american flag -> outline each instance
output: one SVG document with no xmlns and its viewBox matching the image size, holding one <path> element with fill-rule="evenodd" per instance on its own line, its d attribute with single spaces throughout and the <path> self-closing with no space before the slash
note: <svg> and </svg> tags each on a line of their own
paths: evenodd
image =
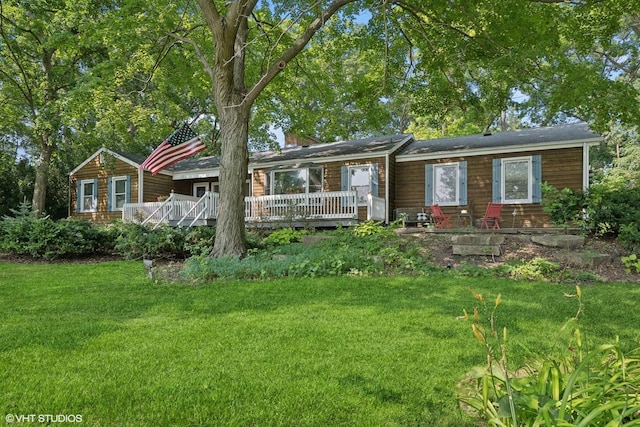
<svg viewBox="0 0 640 427">
<path fill-rule="evenodd" d="M 157 147 L 151 154 L 142 164 L 139 168 L 145 169 L 155 174 L 179 161 L 196 154 L 205 149 L 206 145 L 202 141 L 189 126 L 186 124 L 177 130 Z"/>
</svg>

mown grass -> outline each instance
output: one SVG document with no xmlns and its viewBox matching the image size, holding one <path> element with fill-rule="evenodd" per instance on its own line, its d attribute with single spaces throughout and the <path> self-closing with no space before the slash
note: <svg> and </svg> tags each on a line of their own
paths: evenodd
<svg viewBox="0 0 640 427">
<path fill-rule="evenodd" d="M 442 426 L 473 426 L 476 422 L 458 409 L 455 386 L 471 367 L 483 364 L 486 359 L 467 322 L 457 319 L 463 308 L 470 310 L 476 302 L 468 288 L 489 296 L 503 295 L 498 321 L 509 329 L 512 363 L 521 363 L 529 352 L 563 351 L 567 338 L 560 330 L 566 319 L 575 313 L 575 301 L 562 295 L 573 290 L 572 286 L 456 276 L 454 271 L 447 275 L 413 278 L 364 278 L 342 277 L 243 282 L 218 282 L 200 286 L 158 285 L 148 282 L 141 262 L 117 262 L 96 264 L 0 264 L 0 371 L 1 379 L 0 408 L 6 414 L 81 414 L 85 426 L 285 425 L 308 426 L 340 425 L 349 426 L 409 425 Z M 592 342 L 612 341 L 617 335 L 632 348 L 640 341 L 639 287 L 621 284 L 601 284 L 582 288 L 586 307 L 581 326 Z"/>
</svg>

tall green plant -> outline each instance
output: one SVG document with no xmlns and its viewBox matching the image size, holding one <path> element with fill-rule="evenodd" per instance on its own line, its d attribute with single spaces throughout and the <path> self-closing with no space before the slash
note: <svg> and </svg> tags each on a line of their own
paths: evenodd
<svg viewBox="0 0 640 427">
<path fill-rule="evenodd" d="M 504 328 L 501 336 L 497 332 L 495 312 L 500 303 L 500 294 L 496 299 L 493 308 L 489 309 L 483 296 L 474 292 L 474 297 L 480 301 L 486 317 L 480 317 L 478 308 L 474 308 L 473 317 L 465 311 L 465 318 L 470 320 L 473 333 L 484 346 L 487 356 L 487 366 L 473 369 L 460 389 L 460 401 L 490 425 L 509 426 L 640 426 L 640 347 L 625 353 L 618 339 L 614 343 L 599 346 L 592 350 L 585 346 L 579 324 L 579 318 L 583 308 L 581 288 L 576 286 L 576 293 L 568 296 L 578 300 L 578 312 L 564 326 L 573 328 L 572 341 L 569 345 L 569 354 L 555 355 L 539 355 L 533 358 L 521 369 L 511 370 L 508 365 L 506 348 L 507 334 Z"/>
</svg>

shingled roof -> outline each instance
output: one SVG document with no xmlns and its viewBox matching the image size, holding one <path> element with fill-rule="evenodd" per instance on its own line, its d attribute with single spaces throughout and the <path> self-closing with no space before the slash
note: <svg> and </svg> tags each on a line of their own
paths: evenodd
<svg viewBox="0 0 640 427">
<path fill-rule="evenodd" d="M 305 146 L 286 147 L 280 150 L 268 151 L 252 153 L 249 160 L 251 166 L 260 166 L 268 164 L 290 163 L 302 161 L 326 161 L 332 158 L 355 158 L 370 157 L 390 153 L 398 148 L 402 144 L 409 141 L 412 137 L 409 133 L 393 135 L 329 143 L 321 143 Z M 189 158 L 177 163 L 170 168 L 174 172 L 182 172 L 203 169 L 213 169 L 219 167 L 219 158 L 215 156 L 197 158 Z"/>
<path fill-rule="evenodd" d="M 488 135 L 481 134 L 459 137 L 425 140 L 417 140 L 408 145 L 398 156 L 405 159 L 410 156 L 435 155 L 451 152 L 475 150 L 480 155 L 482 151 L 501 150 L 518 147 L 526 147 L 546 144 L 551 145 L 555 143 L 578 143 L 602 140 L 601 136 L 590 131 L 587 123 L 581 122 L 579 123 L 548 127 L 520 129 L 511 131 L 506 131 Z"/>
</svg>

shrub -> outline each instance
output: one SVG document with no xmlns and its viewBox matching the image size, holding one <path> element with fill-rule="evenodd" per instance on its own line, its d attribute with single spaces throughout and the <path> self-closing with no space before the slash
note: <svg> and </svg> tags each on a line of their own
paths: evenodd
<svg viewBox="0 0 640 427">
<path fill-rule="evenodd" d="M 262 241 L 263 245 L 286 245 L 290 244 L 294 242 L 300 242 L 303 235 L 307 234 L 307 232 L 303 230 L 296 231 L 292 228 L 288 227 L 276 230 L 271 233 Z"/>
<path fill-rule="evenodd" d="M 576 425 L 582 426 L 601 425 L 637 425 L 640 421 L 640 400 L 638 393 L 640 386 L 640 347 L 625 353 L 619 343 L 602 345 L 592 350 L 587 349 L 583 342 L 579 324 L 579 317 L 583 309 L 580 287 L 576 287 L 576 295 L 566 295 L 578 300 L 577 314 L 566 323 L 565 328 L 572 326 L 573 338 L 567 346 L 569 354 L 539 355 L 534 357 L 521 369 L 509 368 L 506 348 L 507 338 L 506 328 L 499 334 L 495 314 L 500 303 L 500 294 L 491 309 L 481 294 L 473 293 L 481 304 L 480 310 L 475 306 L 472 316 L 464 312 L 465 318 L 471 322 L 472 332 L 484 348 L 487 355 L 487 366 L 473 369 L 462 383 L 459 391 L 460 401 L 489 425 L 509 426 Z M 483 317 L 479 316 L 482 309 Z"/>
<path fill-rule="evenodd" d="M 583 210 L 586 204 L 586 197 L 584 193 L 568 188 L 564 188 L 560 190 L 545 182 L 541 186 L 543 198 L 541 204 L 544 212 L 548 214 L 550 219 L 554 225 L 562 227 L 568 227 L 574 225 L 584 225 L 583 216 Z"/>
<path fill-rule="evenodd" d="M 393 227 L 385 227 L 382 223 L 372 220 L 361 222 L 353 226 L 353 235 L 360 237 L 371 236 L 385 237 L 386 238 L 393 236 Z"/>
<path fill-rule="evenodd" d="M 589 191 L 587 212 L 589 230 L 599 235 L 610 233 L 616 235 L 629 251 L 633 251 L 640 247 L 640 209 L 640 188 L 627 188 L 606 186 L 601 184 L 592 186 Z"/>
<path fill-rule="evenodd" d="M 621 261 L 625 267 L 625 271 L 630 274 L 634 269 L 636 273 L 640 273 L 640 258 L 634 253 L 627 256 L 621 257 Z"/>
<path fill-rule="evenodd" d="M 12 210 L 13 217 L 5 216 L 0 223 L 1 238 L 0 243 L 0 251 L 13 255 L 28 256 L 35 258 L 43 258 L 48 260 L 76 256 L 90 255 L 105 249 L 104 245 L 105 241 L 103 233 L 87 221 L 74 219 L 69 219 L 54 221 L 48 217 L 38 217 L 36 213 L 32 212 L 28 204 L 24 203 L 16 210 Z"/>
<path fill-rule="evenodd" d="M 212 251 L 214 244 L 216 231 L 215 227 L 191 227 L 185 231 L 183 252 L 192 256 L 201 256 L 208 255 Z"/>
<path fill-rule="evenodd" d="M 529 261 L 520 261 L 513 263 L 506 264 L 497 271 L 504 271 L 508 277 L 517 280 L 548 281 L 554 281 L 561 273 L 561 269 L 559 264 L 543 258 L 535 258 Z"/>
<path fill-rule="evenodd" d="M 180 229 L 164 226 L 154 229 L 148 226 L 134 223 L 121 223 L 117 231 L 118 235 L 115 242 L 115 250 L 119 253 L 126 259 L 159 258 L 185 257 L 184 245 L 185 239 L 185 233 Z"/>
</svg>

